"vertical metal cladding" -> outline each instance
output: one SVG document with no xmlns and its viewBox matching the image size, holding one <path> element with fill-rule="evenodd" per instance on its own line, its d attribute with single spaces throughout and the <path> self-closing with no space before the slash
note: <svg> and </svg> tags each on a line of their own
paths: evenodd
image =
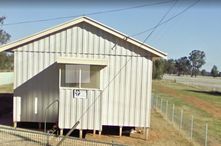
<svg viewBox="0 0 221 146">
<path fill-rule="evenodd" d="M 77 128 L 80 129 L 94 129 L 98 130 L 100 129 L 101 121 L 101 109 L 100 104 L 102 97 L 101 91 L 99 90 L 88 90 L 87 93 L 87 99 L 81 99 L 73 98 L 73 89 L 67 89 L 64 88 L 60 89 L 60 99 L 59 118 L 59 127 L 67 129 L 70 129 L 77 121 L 81 121 Z"/>
<path fill-rule="evenodd" d="M 53 62 L 48 61 L 53 57 L 48 54 L 52 54 L 49 51 L 50 44 L 48 46 L 49 38 L 45 38 L 38 41 L 36 41 L 21 47 L 15 50 L 15 60 L 16 64 L 15 71 L 16 76 L 14 88 L 15 88 L 15 97 L 21 97 L 21 105 L 17 101 L 15 107 L 20 107 L 21 113 L 20 118 L 15 118 L 18 116 L 14 116 L 14 121 L 37 122 L 44 122 L 44 116 L 46 106 L 50 104 L 54 100 L 59 98 L 58 89 L 59 91 L 58 82 L 58 72 L 57 65 Z M 47 121 L 52 122 L 56 122 L 58 114 L 57 111 L 58 106 L 55 105 L 48 109 L 48 114 Z M 35 114 L 34 109 L 34 103 L 35 105 L 34 99 L 37 98 L 38 100 L 37 114 Z"/>
<path fill-rule="evenodd" d="M 57 105 L 50 109 L 48 113 L 48 121 L 56 121 L 59 117 L 59 127 L 70 129 L 77 120 L 81 121 L 78 129 L 92 129 L 101 130 L 102 125 L 129 126 L 142 127 L 149 127 L 150 112 L 152 63 L 150 54 L 143 51 L 125 41 L 111 35 L 86 23 L 80 23 L 80 24 L 35 41 L 19 48 L 15 52 L 15 97 L 21 97 L 21 121 L 43 121 L 45 107 L 54 100 L 58 98 L 60 102 L 59 109 L 59 113 L 57 113 Z M 101 70 L 101 90 L 87 90 L 87 99 L 73 99 L 73 89 L 69 88 L 59 87 L 59 75 L 58 66 L 56 63 L 56 58 L 61 56 L 87 58 L 99 58 L 108 60 L 108 66 Z M 34 100 L 36 96 L 38 99 L 38 115 L 34 114 Z M 15 121 L 18 120 L 14 115 Z"/>
</svg>

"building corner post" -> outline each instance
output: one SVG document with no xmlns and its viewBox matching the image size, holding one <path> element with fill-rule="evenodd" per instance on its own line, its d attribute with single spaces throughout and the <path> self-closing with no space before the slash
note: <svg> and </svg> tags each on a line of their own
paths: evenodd
<svg viewBox="0 0 221 146">
<path fill-rule="evenodd" d="M 124 127 L 120 126 L 119 129 L 119 135 L 121 138 L 122 134 L 122 128 Z"/>
<path fill-rule="evenodd" d="M 81 128 L 79 131 L 79 138 L 81 138 L 82 140 L 83 136 L 83 130 Z"/>
<path fill-rule="evenodd" d="M 145 127 L 145 140 L 148 140 L 149 136 L 149 130 L 151 130 L 147 127 L 146 129 Z"/>
<path fill-rule="evenodd" d="M 102 131 L 100 129 L 99 134 L 100 137 L 102 132 Z"/>
<path fill-rule="evenodd" d="M 17 123 L 18 122 L 14 121 L 13 126 L 15 128 L 17 128 Z"/>
<path fill-rule="evenodd" d="M 96 130 L 93 130 L 93 135 L 96 135 Z"/>
<path fill-rule="evenodd" d="M 60 136 L 63 136 L 63 129 L 60 129 Z"/>
</svg>

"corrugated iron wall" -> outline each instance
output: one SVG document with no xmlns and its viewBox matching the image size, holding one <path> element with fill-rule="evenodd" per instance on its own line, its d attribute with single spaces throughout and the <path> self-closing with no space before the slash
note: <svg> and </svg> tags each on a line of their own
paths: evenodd
<svg viewBox="0 0 221 146">
<path fill-rule="evenodd" d="M 17 115 L 13 117 L 15 121 L 19 120 L 27 122 L 44 122 L 45 111 L 46 107 L 56 99 L 59 99 L 59 87 L 58 68 L 56 64 L 49 64 L 49 62 L 43 61 L 42 63 L 36 56 L 40 56 L 40 54 L 31 52 L 30 53 L 24 52 L 15 52 L 15 79 L 14 90 L 15 88 L 14 94 L 14 101 L 18 101 L 15 98 L 21 98 L 21 104 L 16 105 L 17 109 L 20 107 L 21 114 L 19 118 L 19 114 L 13 113 Z M 57 114 L 58 116 L 58 107 L 59 106 L 55 105 L 48 109 L 48 113 L 47 122 L 56 122 L 58 119 Z M 35 98 L 39 99 L 38 100 L 37 106 L 37 113 L 34 112 L 35 108 Z M 15 119 L 16 116 L 18 119 Z M 45 66 L 46 68 L 42 67 Z"/>
<path fill-rule="evenodd" d="M 60 102 L 59 109 L 59 124 L 60 128 L 71 128 L 76 121 L 85 111 L 89 105 L 97 99 L 96 103 L 88 110 L 89 112 L 82 117 L 79 129 L 93 129 L 100 130 L 102 125 L 130 126 L 143 127 L 149 127 L 150 106 L 152 73 L 152 65 L 151 56 L 147 53 L 128 43 L 92 26 L 82 22 L 81 24 L 51 35 L 21 47 L 15 52 L 15 91 L 17 91 L 15 96 L 20 96 L 27 101 L 22 102 L 22 105 L 28 105 L 25 107 L 22 106 L 21 115 L 21 121 L 26 120 L 35 121 L 36 119 L 32 117 L 34 110 L 30 110 L 34 101 L 34 97 L 37 96 L 40 98 L 39 104 L 43 104 L 38 109 L 41 114 L 43 113 L 43 109 L 54 99 L 59 98 Z M 56 58 L 62 56 L 62 57 L 97 58 L 108 59 L 108 66 L 101 71 L 101 90 L 88 90 L 88 99 L 76 99 L 72 98 L 73 93 L 71 88 L 59 88 L 58 82 L 58 66 L 55 64 Z M 52 115 L 49 120 L 54 121 L 57 114 L 56 106 L 48 113 Z M 42 117 L 35 116 L 42 122 Z M 26 88 L 25 83 L 29 83 Z"/>
</svg>

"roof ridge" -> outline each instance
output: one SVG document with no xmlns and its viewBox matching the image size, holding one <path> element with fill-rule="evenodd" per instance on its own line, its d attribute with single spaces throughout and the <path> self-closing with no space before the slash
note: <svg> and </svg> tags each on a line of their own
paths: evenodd
<svg viewBox="0 0 221 146">
<path fill-rule="evenodd" d="M 166 58 L 167 54 L 155 48 L 144 43 L 125 34 L 121 32 L 99 22 L 86 16 L 82 16 L 74 19 L 57 25 L 41 31 L 33 34 L 29 36 L 17 40 L 10 43 L 6 44 L 0 46 L 0 52 L 5 51 L 12 50 L 21 45 L 26 44 L 30 42 L 38 39 L 51 34 L 55 33 L 59 31 L 67 28 L 73 26 L 82 22 L 86 22 L 87 23 L 111 34 L 117 37 L 125 40 L 130 43 L 135 45 L 138 47 L 150 52 L 150 53 L 155 54 L 155 56 Z"/>
</svg>

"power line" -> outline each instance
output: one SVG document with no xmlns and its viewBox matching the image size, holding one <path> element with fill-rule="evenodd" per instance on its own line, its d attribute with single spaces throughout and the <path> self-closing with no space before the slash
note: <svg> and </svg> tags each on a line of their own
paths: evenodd
<svg viewBox="0 0 221 146">
<path fill-rule="evenodd" d="M 126 62 L 114 76 L 109 82 L 105 88 L 104 86 L 104 88 L 100 93 L 95 99 L 82 114 L 78 119 L 74 125 L 70 130 L 66 136 L 70 135 L 71 132 L 76 128 L 76 124 L 79 124 L 79 121 L 86 115 L 89 110 L 97 101 L 101 96 L 103 94 L 104 90 L 106 90 L 112 82 L 120 73 L 123 69 L 123 67 L 124 69 L 130 60 L 131 62 L 132 56 L 131 58 L 126 61 Z M 173 7 L 163 16 L 164 17 L 160 20 L 163 20 L 169 12 Z M 159 23 L 153 28 L 155 29 L 160 26 L 161 23 Z M 149 36 L 151 36 L 152 33 L 148 35 Z M 144 41 L 148 39 L 148 36 Z M 66 137 L 62 138 L 62 140 L 66 139 L 64 138 Z M 143 44 L 139 45 L 142 46 L 142 45 Z M 174 6 L 176 3 L 173 5 Z"/>
<path fill-rule="evenodd" d="M 182 11 L 171 17 L 159 24 L 159 26 L 160 26 L 174 19 L 188 10 L 194 6 L 198 3 L 199 3 L 200 0 L 198 0 L 194 2 L 190 5 L 184 9 Z M 131 35 L 132 37 L 137 36 L 152 30 L 154 29 L 154 27 L 150 27 L 152 28 L 149 28 L 145 30 Z"/>
<path fill-rule="evenodd" d="M 42 22 L 56 20 L 62 19 L 73 18 L 83 16 L 89 16 L 103 14 L 107 13 L 111 13 L 123 11 L 139 8 L 150 6 L 163 4 L 172 2 L 173 1 L 175 0 L 169 0 L 167 1 L 162 1 L 158 2 L 150 3 L 139 5 L 123 8 L 108 10 L 100 11 L 89 13 L 81 14 L 77 15 L 65 16 L 61 17 L 57 17 L 45 19 L 31 20 L 27 21 L 23 21 L 12 23 L 1 24 L 3 25 L 1 26 L 9 26 L 22 24 L 33 23 Z"/>
<path fill-rule="evenodd" d="M 99 95 L 95 98 L 94 102 L 90 105 L 89 106 L 83 113 L 78 120 L 78 121 L 82 119 L 83 117 L 88 111 L 96 102 L 101 95 L 104 91 L 105 90 L 109 87 L 112 82 L 120 73 L 123 69 L 129 62 L 130 60 L 131 62 L 132 56 L 131 58 L 126 61 L 126 62 L 115 75 L 109 82 L 105 88 L 104 86 L 104 88 Z M 158 24 L 155 26 L 154 27 L 155 29 L 167 21 L 167 22 L 173 19 L 170 18 L 168 19 L 162 23 Z M 187 7 L 183 13 L 188 9 L 190 9 L 193 5 L 192 3 L 191 5 Z M 169 12 L 173 7 L 168 11 L 167 12 L 167 13 L 163 16 L 161 20 L 163 20 L 165 17 L 165 15 L 169 13 Z M 175 15 L 176 17 L 179 15 Z M 199 0 L 196 2 L 201 1 Z M 144 41 L 147 40 L 146 38 Z M 144 44 L 139 45 L 141 46 Z M 176 3 L 173 5 L 174 6 Z M 194 5 L 196 4 L 195 2 Z"/>
<path fill-rule="evenodd" d="M 86 115 L 89 110 L 97 101 L 101 96 L 103 93 L 110 85 L 121 72 L 127 65 L 132 59 L 132 58 L 133 57 L 129 58 L 126 62 L 114 76 L 108 83 L 100 93 L 95 99 L 82 114 L 78 119 L 77 122 L 78 122 Z M 159 25 L 164 18 L 165 20 L 165 18 L 175 5 L 176 3 L 176 1 L 173 5 L 160 20 L 160 22 L 153 28 L 157 29 L 155 28 L 159 27 Z M 148 37 L 142 42 L 144 43 L 146 43 L 145 42 L 148 38 Z M 152 33 L 147 36 L 151 36 L 153 33 L 152 31 Z M 71 130 L 74 130 L 72 129 L 76 127 L 74 126 L 73 126 Z M 140 48 L 141 47 L 143 44 L 140 44 Z"/>
<path fill-rule="evenodd" d="M 158 24 L 156 25 L 155 26 L 151 32 L 149 34 L 144 40 L 143 43 L 147 42 L 146 41 L 153 33 L 157 28 L 157 26 L 158 28 L 161 23 L 166 17 L 170 12 L 176 4 L 178 0 L 175 1 L 175 2 L 170 8 L 163 16 L 160 20 Z"/>
</svg>

